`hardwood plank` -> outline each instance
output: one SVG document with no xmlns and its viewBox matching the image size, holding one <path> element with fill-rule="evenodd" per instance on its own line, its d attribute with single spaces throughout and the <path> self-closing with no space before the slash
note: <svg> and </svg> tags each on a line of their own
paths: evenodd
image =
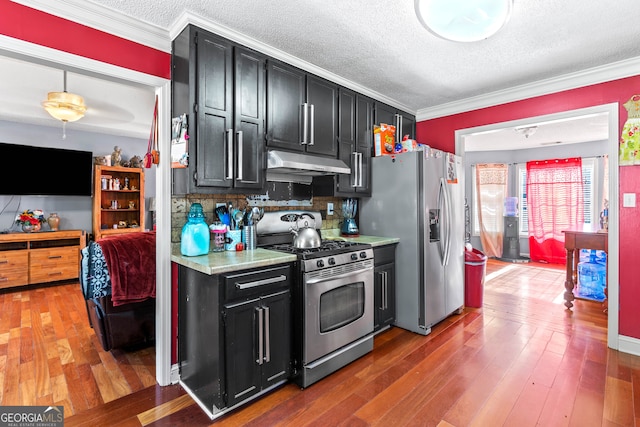
<svg viewBox="0 0 640 427">
<path fill-rule="evenodd" d="M 604 420 L 620 425 L 625 426 L 633 425 L 634 416 L 632 383 L 631 382 L 608 376 L 606 380 L 604 406 Z"/>
</svg>

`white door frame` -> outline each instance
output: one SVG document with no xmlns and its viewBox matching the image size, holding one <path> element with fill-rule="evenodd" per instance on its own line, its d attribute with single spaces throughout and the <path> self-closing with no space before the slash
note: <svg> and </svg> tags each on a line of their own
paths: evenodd
<svg viewBox="0 0 640 427">
<path fill-rule="evenodd" d="M 156 202 L 157 208 L 156 231 L 156 345 L 156 379 L 159 385 L 167 385 L 178 380 L 176 374 L 171 379 L 171 233 L 170 216 L 171 185 L 170 142 L 168 133 L 171 110 L 171 89 L 170 80 L 113 65 L 5 36 L 0 36 L 0 54 L 32 62 L 61 67 L 97 77 L 110 77 L 155 88 L 159 100 L 158 115 L 159 139 L 159 151 L 166 154 L 160 156 L 160 163 L 157 167 L 156 184 Z"/>
<path fill-rule="evenodd" d="M 615 262 L 608 262 L 608 276 L 606 280 L 608 295 L 608 326 L 607 339 L 608 347 L 618 350 L 620 341 L 618 312 L 619 306 L 619 169 L 618 155 L 619 143 L 619 103 L 610 103 L 586 108 L 498 123 L 459 130 L 455 130 L 455 144 L 456 154 L 464 157 L 465 149 L 465 136 L 481 132 L 493 131 L 505 128 L 511 128 L 536 124 L 542 122 L 568 119 L 585 115 L 607 113 L 608 117 L 608 137 L 607 148 L 609 167 L 609 208 L 608 261 L 613 260 Z"/>
</svg>

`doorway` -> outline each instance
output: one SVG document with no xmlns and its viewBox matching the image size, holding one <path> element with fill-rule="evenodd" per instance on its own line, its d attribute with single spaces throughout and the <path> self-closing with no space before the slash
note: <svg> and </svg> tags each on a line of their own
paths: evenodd
<svg viewBox="0 0 640 427">
<path fill-rule="evenodd" d="M 498 136 L 507 131 L 512 133 L 518 129 L 539 129 L 550 124 L 570 127 L 590 117 L 602 116 L 606 125 L 603 135 L 606 135 L 605 141 L 609 164 L 607 177 L 608 183 L 607 189 L 609 197 L 608 270 L 607 280 L 608 294 L 608 331 L 607 335 L 608 347 L 615 349 L 619 348 L 618 327 L 618 302 L 619 296 L 618 277 L 619 273 L 618 258 L 618 222 L 619 218 L 618 205 L 619 196 L 618 169 L 618 132 L 619 120 L 618 115 L 619 107 L 617 103 L 611 103 L 602 105 L 552 114 L 527 118 L 466 129 L 460 129 L 455 132 L 456 154 L 461 155 L 466 166 L 465 151 L 468 144 L 473 144 L 473 139 Z"/>
</svg>

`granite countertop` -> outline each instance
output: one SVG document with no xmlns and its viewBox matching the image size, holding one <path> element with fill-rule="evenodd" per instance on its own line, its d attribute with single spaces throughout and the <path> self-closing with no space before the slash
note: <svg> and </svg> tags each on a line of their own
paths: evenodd
<svg viewBox="0 0 640 427">
<path fill-rule="evenodd" d="M 297 257 L 295 254 L 291 254 L 258 248 L 254 250 L 211 252 L 209 254 L 198 256 L 185 256 L 181 254 L 179 244 L 172 246 L 172 251 L 171 260 L 179 264 L 210 275 L 214 275 L 222 273 L 241 270 L 268 266 L 296 261 Z"/>
<path fill-rule="evenodd" d="M 297 255 L 259 248 L 254 250 L 214 252 L 199 256 L 185 256 L 180 253 L 180 244 L 173 244 L 171 260 L 176 263 L 210 275 L 279 264 L 297 261 Z M 350 241 L 370 244 L 374 247 L 398 243 L 400 238 L 368 236 L 362 235 L 355 237 L 345 237 L 340 235 L 339 229 L 322 230 L 322 239 L 333 240 Z"/>
<path fill-rule="evenodd" d="M 360 235 L 356 237 L 350 237 L 342 236 L 339 229 L 330 229 L 326 230 L 322 230 L 322 235 L 323 239 L 332 240 L 350 241 L 354 242 L 371 244 L 373 247 L 386 245 L 398 243 L 400 239 L 395 237 L 382 237 L 374 236 Z"/>
</svg>

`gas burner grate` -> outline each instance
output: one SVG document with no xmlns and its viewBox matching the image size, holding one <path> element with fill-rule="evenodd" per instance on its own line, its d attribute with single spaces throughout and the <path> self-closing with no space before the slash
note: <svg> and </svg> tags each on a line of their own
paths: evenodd
<svg viewBox="0 0 640 427">
<path fill-rule="evenodd" d="M 328 240 L 322 242 L 320 247 L 316 248 L 297 248 L 290 244 L 280 244 L 274 245 L 269 248 L 278 251 L 304 255 L 307 254 L 321 253 L 326 252 L 339 250 L 347 248 L 354 246 L 361 245 L 361 244 L 355 242 L 335 241 Z"/>
</svg>

